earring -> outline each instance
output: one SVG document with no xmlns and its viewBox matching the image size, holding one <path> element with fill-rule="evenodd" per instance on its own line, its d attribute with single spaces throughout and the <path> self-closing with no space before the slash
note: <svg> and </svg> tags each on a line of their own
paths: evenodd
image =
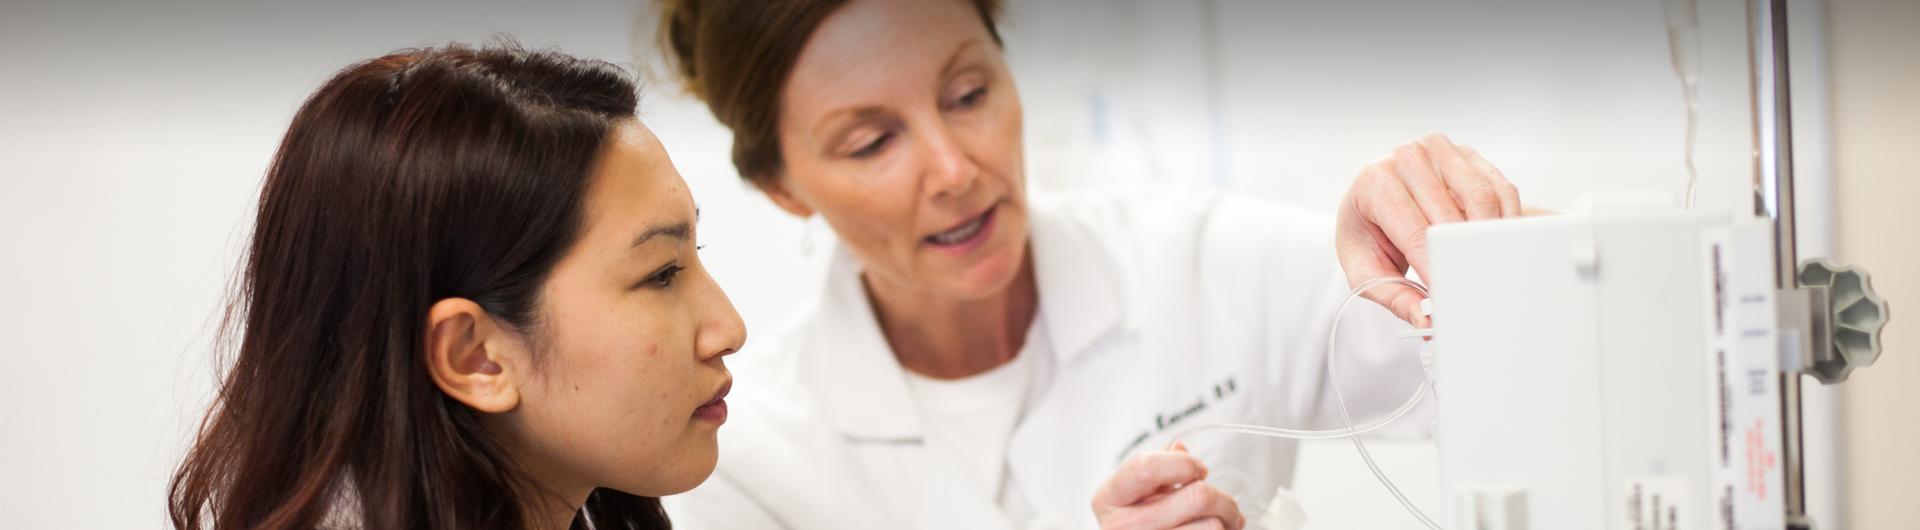
<svg viewBox="0 0 1920 530">
<path fill-rule="evenodd" d="M 802 227 L 802 236 L 800 242 L 800 246 L 803 256 L 811 256 L 814 250 L 814 246 L 813 231 L 811 227 L 810 217 L 801 219 Z"/>
</svg>

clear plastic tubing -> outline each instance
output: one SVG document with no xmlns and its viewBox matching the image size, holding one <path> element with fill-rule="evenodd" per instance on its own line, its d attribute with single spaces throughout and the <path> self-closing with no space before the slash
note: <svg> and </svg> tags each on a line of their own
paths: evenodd
<svg viewBox="0 0 1920 530">
<path fill-rule="evenodd" d="M 1688 179 L 1685 197 L 1685 208 L 1691 211 L 1694 207 L 1699 174 L 1693 161 L 1698 127 L 1698 80 L 1700 76 L 1700 54 L 1698 14 L 1695 0 L 1663 0 L 1663 4 L 1673 67 L 1682 84 L 1687 120 L 1684 153 Z"/>
<path fill-rule="evenodd" d="M 1366 281 L 1355 287 L 1339 306 L 1329 332 L 1325 354 L 1327 375 L 1344 428 L 1325 430 L 1303 430 L 1239 424 L 1222 424 L 1197 426 L 1177 434 L 1169 445 L 1176 443 L 1194 434 L 1208 432 L 1226 432 L 1302 440 L 1350 438 L 1369 469 L 1395 499 L 1426 527 L 1433 530 L 1440 530 L 1440 526 L 1415 506 L 1382 471 L 1366 449 L 1360 435 L 1376 430 L 1404 417 L 1417 406 L 1431 388 L 1430 382 L 1423 380 L 1417 390 L 1397 409 L 1383 417 L 1355 426 L 1349 413 L 1337 376 L 1337 340 L 1340 322 L 1349 306 L 1369 290 L 1385 285 L 1399 284 L 1411 287 L 1424 297 L 1428 296 L 1427 288 L 1415 281 L 1401 277 L 1383 277 Z"/>
</svg>

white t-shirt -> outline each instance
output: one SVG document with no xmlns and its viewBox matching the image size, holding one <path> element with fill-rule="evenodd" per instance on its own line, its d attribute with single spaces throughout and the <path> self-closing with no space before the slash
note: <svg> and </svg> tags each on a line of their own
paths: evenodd
<svg viewBox="0 0 1920 530">
<path fill-rule="evenodd" d="M 1023 528 L 1032 516 L 1031 506 L 1009 473 L 1006 455 L 1011 436 L 1050 371 L 1053 354 L 1046 339 L 1044 319 L 1036 317 L 1030 326 L 1025 342 L 1015 358 L 986 372 L 959 379 L 938 379 L 907 371 L 908 388 L 922 417 L 931 446 L 943 449 L 950 457 L 959 459 L 970 473 L 971 485 L 995 499 L 1013 526 Z"/>
</svg>

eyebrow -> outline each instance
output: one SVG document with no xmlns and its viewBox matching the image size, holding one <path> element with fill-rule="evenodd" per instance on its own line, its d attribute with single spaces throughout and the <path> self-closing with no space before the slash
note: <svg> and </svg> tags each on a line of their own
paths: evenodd
<svg viewBox="0 0 1920 530">
<path fill-rule="evenodd" d="M 690 223 L 684 222 L 661 224 L 652 226 L 634 238 L 631 244 L 631 248 L 636 248 L 660 236 L 670 237 L 684 241 L 690 239 L 692 228 Z"/>
<path fill-rule="evenodd" d="M 633 239 L 630 248 L 637 248 L 651 240 L 661 236 L 672 237 L 684 241 L 691 239 L 693 226 L 691 222 L 666 223 L 653 225 Z M 697 222 L 701 217 L 701 210 L 697 203 L 694 207 L 694 221 Z"/>
<path fill-rule="evenodd" d="M 836 133 L 829 141 L 824 143 L 829 150 L 839 141 L 841 136 L 845 136 L 847 131 L 845 127 L 828 127 L 848 122 L 860 122 L 885 117 L 888 113 L 883 107 L 870 105 L 839 110 L 830 114 L 820 122 L 820 126 L 816 130 L 816 135 L 826 137 L 819 129 L 823 129 Z M 837 119 L 842 115 L 852 115 L 845 119 Z"/>
<path fill-rule="evenodd" d="M 942 68 L 943 75 L 951 73 L 960 58 L 967 49 L 982 42 L 977 36 L 964 42 L 953 51 Z"/>
</svg>

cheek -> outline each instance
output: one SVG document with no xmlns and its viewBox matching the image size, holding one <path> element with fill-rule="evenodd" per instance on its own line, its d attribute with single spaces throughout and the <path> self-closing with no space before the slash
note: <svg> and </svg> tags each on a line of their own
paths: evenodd
<svg viewBox="0 0 1920 530">
<path fill-rule="evenodd" d="M 571 415 L 574 428 L 589 432 L 600 458 L 613 465 L 629 466 L 635 458 L 646 460 L 671 447 L 687 427 L 697 401 L 691 399 L 693 382 L 698 381 L 692 361 L 677 359 L 672 353 L 677 349 L 661 343 L 640 341 L 644 337 L 630 336 L 619 340 L 608 340 L 609 348 L 595 353 L 601 357 L 590 372 L 574 374 L 583 381 L 579 392 L 560 405 L 572 408 L 556 412 Z"/>
<path fill-rule="evenodd" d="M 656 344 L 649 344 L 616 364 L 615 369 L 609 370 L 610 386 L 604 397 L 615 402 L 621 411 L 616 421 L 627 425 L 626 429 L 641 429 L 662 433 L 676 424 L 669 420 L 687 411 L 681 411 L 683 385 L 690 377 L 661 354 L 661 348 Z M 630 433 L 644 436 L 650 433 Z"/>
<path fill-rule="evenodd" d="M 551 329 L 556 332 L 548 352 L 549 385 L 555 390 L 561 406 L 578 407 L 579 412 L 594 411 L 593 416 L 628 416 L 644 414 L 649 403 L 660 403 L 654 393 L 672 379 L 661 373 L 674 371 L 672 359 L 662 353 L 671 349 L 661 343 L 670 339 L 652 318 L 629 301 L 601 306 L 593 310 L 556 311 Z"/>
<path fill-rule="evenodd" d="M 998 125 L 993 137 L 1001 143 L 1000 154 L 996 161 L 1005 174 L 1024 176 L 1020 166 L 1023 159 L 1023 115 L 1019 101 L 1016 98 L 1006 104 L 1003 114 L 996 122 Z"/>
<path fill-rule="evenodd" d="M 905 167 L 909 164 L 893 164 L 884 169 L 876 168 L 873 174 L 859 176 L 872 181 L 871 185 L 857 183 L 845 185 L 835 193 L 820 194 L 819 212 L 833 228 L 842 241 L 863 254 L 871 252 L 912 231 L 915 226 L 912 206 L 916 200 L 911 171 Z"/>
</svg>

